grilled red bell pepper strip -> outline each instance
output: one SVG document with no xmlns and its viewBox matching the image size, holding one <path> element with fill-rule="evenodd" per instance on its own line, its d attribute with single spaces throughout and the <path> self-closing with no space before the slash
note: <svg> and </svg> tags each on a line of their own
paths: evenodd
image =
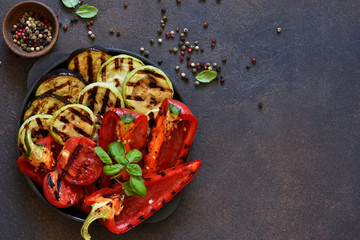
<svg viewBox="0 0 360 240">
<path fill-rule="evenodd" d="M 106 220 L 106 226 L 111 228 L 115 228 L 115 216 L 119 214 L 123 208 L 124 195 L 122 192 L 121 184 L 116 184 L 111 188 L 104 188 L 97 191 L 85 199 L 84 203 L 89 206 L 91 206 L 91 210 L 82 227 L 81 232 L 82 237 L 87 240 L 91 238 L 88 232 L 89 225 L 95 220 L 98 219 Z"/>
<path fill-rule="evenodd" d="M 99 146 L 103 148 L 103 150 L 108 151 L 108 146 L 111 142 L 118 141 L 122 143 L 125 148 L 126 152 L 128 152 L 133 149 L 136 149 L 142 152 L 144 156 L 145 150 L 146 140 L 148 127 L 148 123 L 146 115 L 138 113 L 136 113 L 131 110 L 124 108 L 113 108 L 106 113 L 103 118 L 102 122 L 102 126 L 100 130 Z M 102 174 L 101 179 L 102 179 L 101 183 L 111 183 L 109 176 Z M 128 180 L 129 176 L 126 172 L 120 176 L 120 180 Z M 139 161 L 137 165 L 143 166 L 143 161 Z"/>
<path fill-rule="evenodd" d="M 117 141 L 121 142 L 124 146 L 127 152 L 133 149 L 137 149 L 140 151 L 144 150 L 147 135 L 148 123 L 147 118 L 144 114 L 136 113 L 128 109 L 124 108 L 115 108 L 110 110 L 103 116 L 102 125 L 100 132 L 99 146 L 103 148 L 107 152 L 107 146 L 112 142 Z"/>
<path fill-rule="evenodd" d="M 55 164 L 55 160 L 53 152 L 56 151 L 55 155 L 58 154 L 59 148 L 60 150 L 60 145 L 54 141 L 52 137 L 48 137 L 41 139 L 35 144 L 32 140 L 31 136 L 31 132 L 26 130 L 25 141 L 27 151 L 24 155 L 25 157 L 29 159 L 30 164 L 36 167 L 42 168 L 46 168 L 47 170 L 51 170 L 54 168 Z"/>
<path fill-rule="evenodd" d="M 63 177 L 70 183 L 77 185 L 88 185 L 94 183 L 98 179 L 101 174 L 103 170 L 103 163 L 97 155 L 94 149 L 96 143 L 89 139 L 85 137 L 72 137 L 67 140 L 57 160 L 56 168 Z"/>
<path fill-rule="evenodd" d="M 67 182 L 61 175 L 59 175 L 57 171 L 52 171 L 47 174 L 43 180 L 43 192 L 47 200 L 53 205 L 60 208 L 63 208 L 71 206 L 75 204 L 82 198 L 83 194 L 83 189 L 81 186 L 77 186 Z"/>
<path fill-rule="evenodd" d="M 112 232 L 117 233 L 123 233 L 133 228 L 149 217 L 155 212 L 165 205 L 168 202 L 186 185 L 190 182 L 200 168 L 201 164 L 200 160 L 185 163 L 172 168 L 161 171 L 162 172 L 152 173 L 144 176 L 145 185 L 147 189 L 147 194 L 145 197 L 135 196 L 125 196 L 122 205 L 122 211 L 118 214 L 112 214 L 118 210 L 117 208 L 113 209 L 112 213 L 109 218 L 108 218 L 103 215 L 106 221 L 99 221 L 104 225 Z M 99 198 L 99 196 L 104 197 L 104 194 L 118 194 L 115 196 L 120 196 L 124 193 L 121 184 L 114 184 L 112 188 L 108 188 L 102 189 L 85 199 L 85 204 L 92 205 L 104 201 L 104 198 Z M 115 215 L 115 223 L 113 218 Z"/>
<path fill-rule="evenodd" d="M 160 110 L 155 120 L 154 126 L 151 130 L 147 146 L 148 153 L 145 155 L 144 162 L 145 170 L 149 172 L 155 172 L 176 166 L 185 162 L 187 156 L 195 135 L 197 128 L 197 120 L 185 104 L 177 100 L 166 98 L 163 102 Z"/>
<path fill-rule="evenodd" d="M 45 175 L 49 172 L 48 168 L 44 167 L 46 165 L 44 164 L 38 164 L 37 163 L 38 167 L 34 166 L 34 162 L 40 162 L 38 161 L 31 161 L 23 155 L 18 159 L 17 164 L 18 168 L 26 175 L 32 179 L 35 182 L 41 185 L 42 185 Z M 61 150 L 62 146 L 57 143 L 51 136 L 48 136 L 37 141 L 36 144 L 37 147 L 42 146 L 45 148 L 47 153 L 50 152 L 53 159 L 56 159 L 59 154 Z M 51 165 L 52 167 L 52 162 Z"/>
</svg>

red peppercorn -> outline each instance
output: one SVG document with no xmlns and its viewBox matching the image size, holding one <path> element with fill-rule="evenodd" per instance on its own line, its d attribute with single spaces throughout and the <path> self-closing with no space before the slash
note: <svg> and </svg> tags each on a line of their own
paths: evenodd
<svg viewBox="0 0 360 240">
<path fill-rule="evenodd" d="M 252 64 L 255 64 L 256 62 L 256 58 L 252 58 L 251 60 Z"/>
<path fill-rule="evenodd" d="M 63 28 L 65 31 L 67 30 L 68 26 L 66 25 L 64 25 Z"/>
<path fill-rule="evenodd" d="M 208 23 L 206 21 L 203 25 L 204 28 L 207 28 L 208 27 Z"/>
<path fill-rule="evenodd" d="M 89 21 L 90 25 L 93 25 L 95 23 L 92 21 L 93 20 Z"/>
<path fill-rule="evenodd" d="M 215 44 L 216 43 L 216 39 L 212 39 L 212 43 Z"/>
<path fill-rule="evenodd" d="M 188 48 L 187 50 L 190 54 L 191 53 L 193 49 L 192 48 Z"/>
<path fill-rule="evenodd" d="M 168 39 L 169 36 L 169 32 L 166 32 L 165 35 Z"/>
<path fill-rule="evenodd" d="M 191 62 L 187 62 L 187 67 L 190 67 L 191 66 Z"/>
<path fill-rule="evenodd" d="M 206 64 L 204 67 L 204 70 L 207 70 L 208 68 L 208 66 Z"/>
<path fill-rule="evenodd" d="M 173 38 L 176 36 L 173 34 L 171 34 L 170 37 Z"/>
<path fill-rule="evenodd" d="M 184 51 L 181 51 L 181 54 L 182 56 L 186 54 L 185 53 Z"/>
<path fill-rule="evenodd" d="M 128 7 L 128 3 L 126 1 L 124 4 L 123 2 L 123 7 L 126 8 Z"/>
<path fill-rule="evenodd" d="M 183 61 L 184 57 L 182 56 L 180 56 L 180 61 Z"/>
<path fill-rule="evenodd" d="M 200 65 L 199 61 L 197 64 L 196 62 L 196 66 L 199 67 Z"/>
<path fill-rule="evenodd" d="M 88 28 L 90 30 L 92 30 L 92 25 L 89 25 Z"/>
</svg>

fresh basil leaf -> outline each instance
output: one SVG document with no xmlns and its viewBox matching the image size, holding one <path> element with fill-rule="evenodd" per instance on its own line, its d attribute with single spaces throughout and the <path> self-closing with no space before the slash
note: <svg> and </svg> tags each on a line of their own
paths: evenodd
<svg viewBox="0 0 360 240">
<path fill-rule="evenodd" d="M 126 195 L 131 196 L 131 195 L 136 196 L 138 195 L 135 193 L 130 185 L 130 184 L 129 180 L 128 182 L 120 183 L 122 184 L 122 188 L 123 188 L 126 194 Z"/>
<path fill-rule="evenodd" d="M 125 114 L 120 117 L 121 121 L 124 123 L 130 123 L 134 122 L 135 118 L 133 115 L 134 114 L 128 113 L 130 114 Z"/>
<path fill-rule="evenodd" d="M 134 192 L 139 196 L 145 197 L 147 193 L 147 190 L 142 177 L 140 177 L 130 176 L 130 185 L 133 191 Z"/>
<path fill-rule="evenodd" d="M 112 161 L 110 157 L 101 147 L 97 146 L 94 149 L 97 155 L 102 161 L 103 162 L 106 164 L 112 164 Z"/>
<path fill-rule="evenodd" d="M 119 163 L 123 165 L 124 165 L 128 164 L 128 160 L 123 156 L 115 156 L 114 159 Z"/>
<path fill-rule="evenodd" d="M 130 163 L 134 163 L 139 162 L 142 158 L 142 154 L 139 150 L 135 149 L 130 150 L 127 154 L 126 157 Z"/>
<path fill-rule="evenodd" d="M 81 6 L 80 6 L 76 12 L 76 14 L 83 18 L 92 18 L 96 16 L 98 12 L 98 9 L 96 7 L 85 4 Z"/>
<path fill-rule="evenodd" d="M 115 164 L 113 165 L 105 165 L 103 169 L 104 174 L 107 175 L 113 175 L 119 172 L 123 167 L 121 164 Z"/>
<path fill-rule="evenodd" d="M 169 103 L 168 108 L 170 109 L 171 113 L 173 113 L 175 115 L 179 115 L 181 110 L 181 109 L 177 107 L 173 104 Z"/>
<path fill-rule="evenodd" d="M 136 164 L 127 164 L 126 167 L 125 166 L 127 172 L 132 176 L 136 176 L 141 177 L 142 175 L 142 171 L 140 166 Z"/>
<path fill-rule="evenodd" d="M 111 142 L 108 146 L 108 151 L 111 156 L 115 159 L 118 157 L 124 157 L 126 152 L 125 148 L 122 143 L 118 142 L 114 141 L 116 142 Z"/>
<path fill-rule="evenodd" d="M 205 83 L 209 83 L 216 78 L 217 74 L 217 72 L 212 70 L 205 70 L 201 72 L 195 77 L 199 82 Z"/>
<path fill-rule="evenodd" d="M 66 7 L 71 8 L 75 8 L 75 7 L 79 2 L 79 0 L 62 0 L 62 2 Z"/>
</svg>

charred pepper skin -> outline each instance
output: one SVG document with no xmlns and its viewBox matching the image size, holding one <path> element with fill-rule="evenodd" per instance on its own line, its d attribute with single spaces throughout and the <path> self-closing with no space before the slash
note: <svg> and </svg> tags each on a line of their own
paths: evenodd
<svg viewBox="0 0 360 240">
<path fill-rule="evenodd" d="M 147 146 L 147 153 L 144 159 L 144 168 L 148 173 L 155 172 L 176 166 L 185 162 L 194 138 L 197 129 L 198 123 L 196 118 L 185 104 L 177 100 L 166 98 L 163 102 L 154 123 L 154 125 L 151 130 Z M 174 114 L 169 107 L 170 104 L 180 111 L 178 114 Z"/>
<path fill-rule="evenodd" d="M 201 167 L 201 160 L 196 160 L 191 162 L 186 163 L 159 172 L 151 173 L 143 177 L 147 190 L 147 194 L 145 197 L 135 196 L 125 196 L 122 205 L 122 211 L 113 218 L 112 216 L 99 221 L 113 233 L 123 233 L 128 231 L 142 222 L 161 208 L 175 196 L 182 189 L 191 181 Z M 101 189 L 85 199 L 84 202 L 89 205 L 93 205 L 106 195 L 125 194 L 121 184 L 117 183 L 110 188 Z"/>
</svg>

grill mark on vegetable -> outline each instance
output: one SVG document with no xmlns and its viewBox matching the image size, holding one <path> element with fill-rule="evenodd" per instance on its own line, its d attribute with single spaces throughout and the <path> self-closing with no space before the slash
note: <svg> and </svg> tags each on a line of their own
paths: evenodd
<svg viewBox="0 0 360 240">
<path fill-rule="evenodd" d="M 83 146 L 79 143 L 75 149 L 71 154 L 67 163 L 63 170 L 64 171 L 63 175 L 64 175 L 68 172 L 69 168 L 70 168 L 77 157 L 79 153 Z"/>
<path fill-rule="evenodd" d="M 47 184 L 51 187 L 49 188 L 53 188 L 55 185 L 56 184 L 52 181 L 51 174 L 48 174 L 47 179 Z"/>
<path fill-rule="evenodd" d="M 154 212 L 156 211 L 156 210 L 154 208 L 149 211 Z"/>
<path fill-rule="evenodd" d="M 58 135 L 59 135 L 63 142 L 64 142 L 71 137 L 65 133 L 54 127 L 53 128 L 53 132 Z"/>
<path fill-rule="evenodd" d="M 133 64 L 133 59 L 132 58 L 128 58 L 128 61 L 129 71 L 132 71 L 134 69 Z"/>
<path fill-rule="evenodd" d="M 165 177 L 167 175 L 163 172 L 159 172 L 156 174 L 163 176 L 161 177 Z"/>
<path fill-rule="evenodd" d="M 184 147 L 184 149 L 189 149 L 190 147 L 190 146 L 185 144 Z"/>
<path fill-rule="evenodd" d="M 177 193 L 174 191 L 172 191 L 171 194 L 174 195 Z"/>
<path fill-rule="evenodd" d="M 106 110 L 107 105 L 109 100 L 110 89 L 106 89 L 105 95 L 103 96 L 102 100 L 102 104 L 100 112 L 101 115 L 104 115 Z"/>
<path fill-rule="evenodd" d="M 75 125 L 73 126 L 75 127 L 73 127 L 75 131 L 76 131 L 80 134 L 85 137 L 90 137 L 90 134 L 86 132 L 81 128 Z"/>
<path fill-rule="evenodd" d="M 114 62 L 115 68 L 115 70 L 118 70 L 120 67 L 120 59 L 119 58 L 115 58 Z"/>
<path fill-rule="evenodd" d="M 104 198 L 108 198 L 113 199 L 113 195 L 111 194 L 106 194 L 101 196 Z"/>
<path fill-rule="evenodd" d="M 116 108 L 120 108 L 121 106 L 121 102 L 119 98 L 117 98 L 116 102 L 114 107 Z"/>
<path fill-rule="evenodd" d="M 56 190 L 54 192 L 55 197 L 58 202 L 60 199 L 60 193 L 62 182 L 60 177 L 58 177 L 57 182 Z"/>
<path fill-rule="evenodd" d="M 106 66 L 102 68 L 101 74 L 101 78 L 103 82 L 106 82 Z"/>
<path fill-rule="evenodd" d="M 101 65 L 106 62 L 106 53 L 105 52 L 101 51 Z"/>
<path fill-rule="evenodd" d="M 128 226 L 126 227 L 130 229 L 134 227 L 133 226 L 132 224 L 128 224 L 130 225 L 126 225 Z"/>
<path fill-rule="evenodd" d="M 158 102 L 152 95 L 150 99 L 150 104 L 156 105 Z"/>
<path fill-rule="evenodd" d="M 65 116 L 61 116 L 60 119 L 60 121 L 66 124 L 70 123 L 69 122 L 68 118 L 67 120 Z"/>
<path fill-rule="evenodd" d="M 93 81 L 93 71 L 92 73 L 93 69 L 92 62 L 93 60 L 91 52 L 91 50 L 88 50 L 87 53 L 88 54 L 87 59 L 87 64 L 88 70 L 87 68 L 88 79 L 88 83 L 92 83 Z"/>
<path fill-rule="evenodd" d="M 139 74 L 141 74 L 152 75 L 157 78 L 163 79 L 167 79 L 161 74 L 150 70 L 140 70 L 136 72 Z"/>
<path fill-rule="evenodd" d="M 51 94 L 62 89 L 67 86 L 70 85 L 70 81 L 68 81 L 59 85 L 57 85 L 53 87 L 47 91 L 41 94 Z"/>
<path fill-rule="evenodd" d="M 166 200 L 164 198 L 162 201 L 163 206 L 164 205 L 166 204 Z"/>
<path fill-rule="evenodd" d="M 90 93 L 89 92 L 89 97 L 88 97 L 90 100 L 89 106 L 88 106 L 93 112 L 94 110 L 94 108 L 96 100 L 96 96 L 98 89 L 98 87 L 94 87 Z"/>
<path fill-rule="evenodd" d="M 86 115 L 81 112 L 80 111 L 73 108 L 69 108 L 69 111 L 79 117 L 81 120 L 86 122 L 91 125 L 93 124 L 93 122 L 88 113 L 86 112 L 85 111 Z"/>
<path fill-rule="evenodd" d="M 78 56 L 75 56 L 73 62 L 74 60 L 74 70 L 77 72 L 79 72 L 79 61 Z"/>
<path fill-rule="evenodd" d="M 42 122 L 40 118 L 36 118 L 36 122 L 40 129 L 44 128 L 43 127 L 43 126 Z"/>
<path fill-rule="evenodd" d="M 140 96 L 133 96 L 127 95 L 126 98 L 130 100 L 140 101 L 144 101 L 144 99 Z"/>
<path fill-rule="evenodd" d="M 150 178 L 143 178 L 144 181 L 150 181 L 152 179 Z"/>
<path fill-rule="evenodd" d="M 141 216 L 137 218 L 141 221 L 143 221 L 145 219 L 142 214 Z"/>
</svg>

